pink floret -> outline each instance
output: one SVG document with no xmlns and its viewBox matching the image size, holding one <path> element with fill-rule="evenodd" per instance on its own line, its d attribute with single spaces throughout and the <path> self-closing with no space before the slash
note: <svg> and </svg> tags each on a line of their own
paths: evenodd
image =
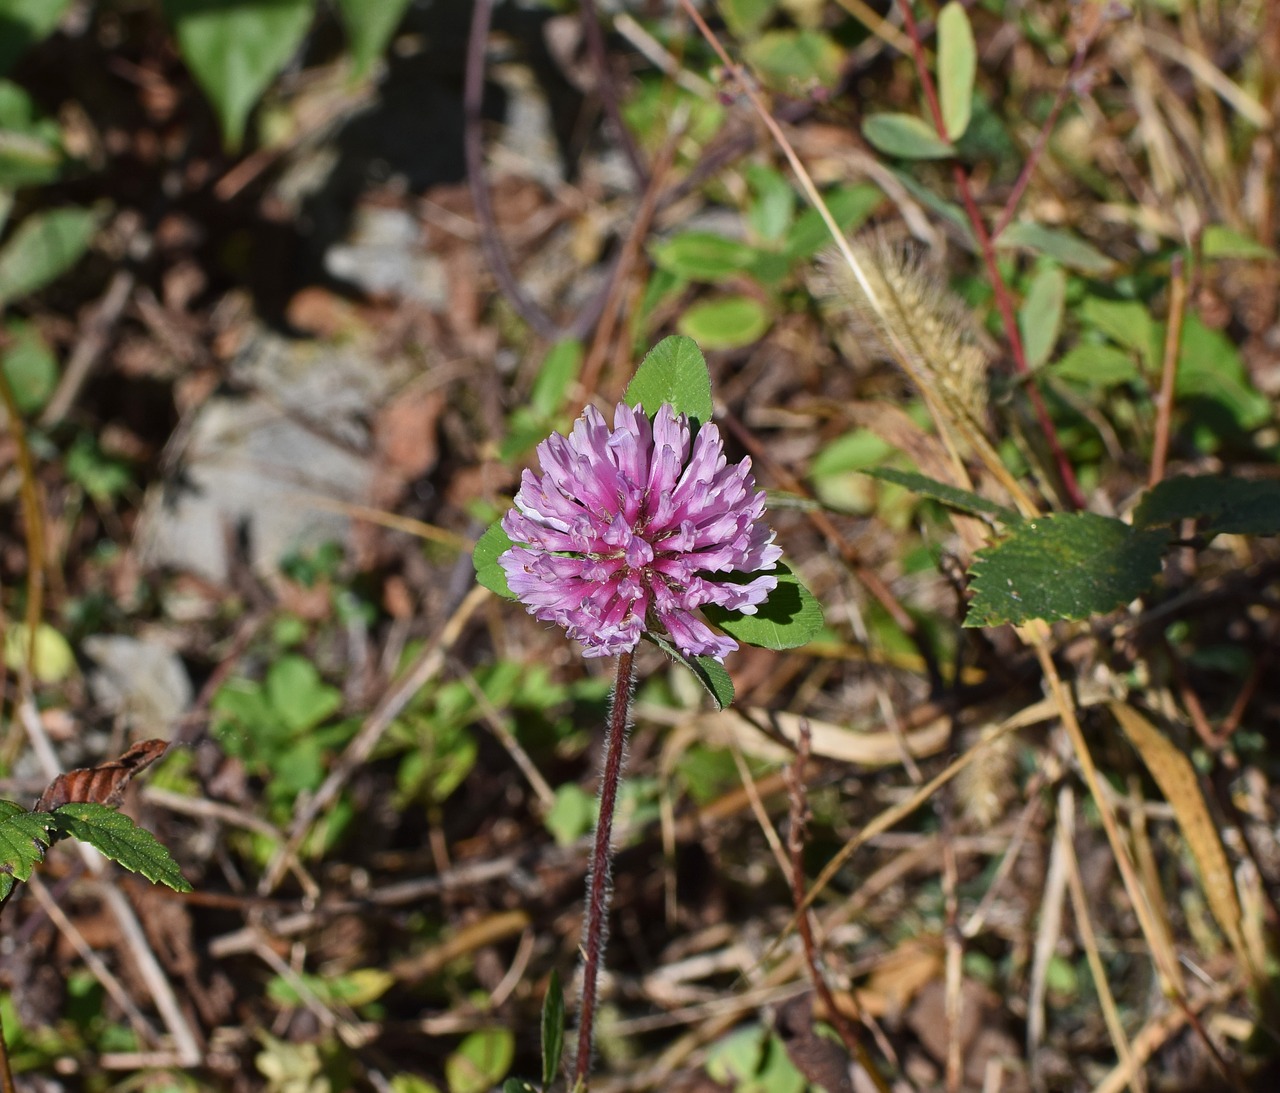
<svg viewBox="0 0 1280 1093">
<path fill-rule="evenodd" d="M 764 519 L 765 493 L 756 489 L 748 458 L 729 466 L 717 426 L 707 423 L 692 438 L 688 419 L 663 403 L 651 424 L 642 409 L 618 404 L 612 431 L 598 410 L 589 406 L 566 437 L 555 433 L 538 447 L 541 475 L 526 469 L 513 507 L 501 524 L 516 545 L 498 558 L 512 591 L 534 617 L 563 627 L 591 658 L 633 650 L 646 630 L 664 631 L 683 655 L 722 658 L 737 648 L 735 640 L 711 628 L 696 610 L 707 603 L 751 615 L 776 587 L 775 567 L 782 553 Z M 729 573 L 761 574 L 742 584 L 715 578 Z"/>
</svg>

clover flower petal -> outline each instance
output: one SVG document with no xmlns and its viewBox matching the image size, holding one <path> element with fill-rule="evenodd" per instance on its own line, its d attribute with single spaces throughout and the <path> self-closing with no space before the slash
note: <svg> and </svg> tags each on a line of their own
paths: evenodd
<svg viewBox="0 0 1280 1093">
<path fill-rule="evenodd" d="M 773 571 L 782 553 L 764 520 L 765 494 L 756 490 L 749 459 L 729 465 L 717 426 L 707 423 L 693 436 L 688 419 L 664 403 L 651 422 L 641 408 L 618 404 L 612 430 L 595 407 L 588 407 L 567 436 L 554 434 L 537 447 L 541 473 L 525 470 L 513 507 L 501 524 L 515 545 L 498 559 L 512 591 L 534 617 L 562 626 L 590 658 L 633 650 L 645 631 L 664 631 L 684 655 L 722 658 L 738 646 L 733 639 L 712 629 L 696 611 L 706 603 L 751 615 L 777 585 Z M 759 574 L 746 580 L 715 579 L 724 574 Z"/>
</svg>

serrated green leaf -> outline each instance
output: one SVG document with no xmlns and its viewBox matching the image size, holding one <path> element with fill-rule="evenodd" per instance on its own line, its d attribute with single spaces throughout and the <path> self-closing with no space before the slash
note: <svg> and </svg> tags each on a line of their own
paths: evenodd
<svg viewBox="0 0 1280 1093">
<path fill-rule="evenodd" d="M 1007 525 L 1015 525 L 1021 523 L 1022 518 L 1016 511 L 979 495 L 950 485 L 916 472 L 881 467 L 867 470 L 863 473 L 880 480 L 898 484 L 913 492 L 930 498 L 954 509 L 974 515 L 994 518 Z"/>
<path fill-rule="evenodd" d="M 191 892 L 191 888 L 167 849 L 148 831 L 138 826 L 128 817 L 104 805 L 88 802 L 73 802 L 60 807 L 50 814 L 55 820 L 59 833 L 89 843 L 122 867 L 180 892 Z"/>
<path fill-rule="evenodd" d="M 750 296 L 737 295 L 714 299 L 695 305 L 684 312 L 676 325 L 681 333 L 696 340 L 700 345 L 712 350 L 734 349 L 754 343 L 768 330 L 771 322 L 769 313 L 760 301 Z"/>
<path fill-rule="evenodd" d="M 544 1090 L 550 1090 L 558 1075 L 564 1042 L 565 1024 L 565 1013 L 564 996 L 558 973 L 552 968 L 542 1009 L 541 1032 L 542 1060 L 542 1082 Z"/>
<path fill-rule="evenodd" d="M 513 546 L 513 542 L 503 529 L 500 520 L 492 524 L 478 540 L 473 550 L 472 558 L 478 583 L 505 598 L 513 600 L 517 598 L 508 585 L 505 572 L 498 563 L 498 558 Z"/>
<path fill-rule="evenodd" d="M 354 72 L 357 77 L 364 75 L 382 52 L 408 7 L 411 0 L 338 0 L 338 5 L 349 40 Z"/>
<path fill-rule="evenodd" d="M 695 428 L 711 419 L 713 412 L 710 377 L 703 354 L 695 342 L 685 336 L 668 336 L 646 355 L 625 393 L 624 400 L 629 406 L 641 405 L 649 416 L 654 415 L 663 403 L 669 403 L 677 413 L 687 414 Z"/>
<path fill-rule="evenodd" d="M 970 573 L 973 598 L 964 625 L 971 627 L 1021 623 L 1031 619 L 1082 619 L 1108 612 L 1145 593 L 1160 570 L 1161 559 L 1170 537 L 1168 529 L 1135 529 L 1118 520 L 1089 513 L 1058 513 L 1025 522 L 1013 528 L 1004 540 L 979 552 Z"/>
<path fill-rule="evenodd" d="M 928 123 L 916 116 L 903 113 L 881 113 L 868 116 L 862 124 L 863 135 L 876 149 L 888 155 L 906 159 L 936 159 L 949 158 L 955 154 L 954 146 L 940 137 Z"/>
<path fill-rule="evenodd" d="M 710 232 L 700 231 L 688 231 L 653 245 L 649 250 L 658 269 L 692 280 L 717 283 L 739 275 L 750 269 L 763 252 L 749 244 Z"/>
<path fill-rule="evenodd" d="M 571 384 L 577 379 L 583 359 L 583 347 L 581 342 L 575 339 L 568 339 L 558 342 L 550 348 L 543 360 L 529 396 L 529 408 L 540 418 L 549 419 L 560 410 Z"/>
<path fill-rule="evenodd" d="M 754 615 L 732 612 L 711 604 L 705 605 L 703 611 L 707 618 L 726 633 L 742 643 L 777 650 L 796 648 L 809 642 L 823 627 L 823 615 L 821 606 L 801 581 L 785 564 L 779 563 L 776 570 L 777 586 Z M 752 579 L 758 574 L 745 574 L 744 579 Z"/>
<path fill-rule="evenodd" d="M 687 667 L 711 697 L 717 709 L 722 710 L 732 705 L 735 693 L 731 678 L 721 663 L 712 657 L 704 656 L 690 658 L 681 653 L 666 636 L 646 631 L 643 636 L 657 646 L 673 660 Z"/>
<path fill-rule="evenodd" d="M 41 862 L 52 838 L 50 832 L 57 826 L 48 813 L 28 811 L 15 803 L 6 800 L 0 802 L 0 903 L 10 895 L 16 881 L 28 881 L 35 866 Z"/>
<path fill-rule="evenodd" d="M 1280 535 L 1280 480 L 1252 480 L 1219 476 L 1178 476 L 1161 481 L 1145 495 L 1134 513 L 1135 525 L 1146 528 L 1175 526 L 1185 518 L 1201 521 L 1203 534 L 1210 536 L 1223 533 L 1233 534 Z"/>
<path fill-rule="evenodd" d="M 1018 321 L 1028 365 L 1033 368 L 1043 365 L 1048 359 L 1059 337 L 1064 313 L 1066 290 L 1066 279 L 1062 270 L 1055 266 L 1047 266 L 1038 271 L 1029 287 L 1019 312 Z"/>
<path fill-rule="evenodd" d="M 239 148 L 249 113 L 271 81 L 297 52 L 312 21 L 314 0 L 230 0 L 212 3 L 208 0 L 163 0 L 163 7 L 174 28 L 181 55 L 218 113 L 225 145 L 231 149 Z"/>
<path fill-rule="evenodd" d="M 824 200 L 833 219 L 845 234 L 856 231 L 885 200 L 884 192 L 870 183 L 861 183 L 850 186 L 839 187 L 824 195 Z M 805 209 L 797 219 L 787 235 L 784 250 L 786 257 L 793 262 L 809 258 L 833 242 L 829 229 L 816 208 Z"/>
<path fill-rule="evenodd" d="M 994 241 L 999 248 L 1024 250 L 1032 254 L 1050 258 L 1069 268 L 1095 276 L 1109 273 L 1115 265 L 1113 260 L 1069 230 L 1049 227 L 1029 222 L 1020 222 L 1009 225 Z"/>
<path fill-rule="evenodd" d="M 937 67 L 939 100 L 947 136 L 952 141 L 959 140 L 967 128 L 971 115 L 977 56 L 973 32 L 965 8 L 956 0 L 952 0 L 939 11 L 936 24 L 938 47 Z"/>
<path fill-rule="evenodd" d="M 30 215 L 19 224 L 0 252 L 0 307 L 38 290 L 54 281 L 76 264 L 88 248 L 99 223 L 99 216 L 94 210 L 77 207 L 66 207 Z"/>
</svg>

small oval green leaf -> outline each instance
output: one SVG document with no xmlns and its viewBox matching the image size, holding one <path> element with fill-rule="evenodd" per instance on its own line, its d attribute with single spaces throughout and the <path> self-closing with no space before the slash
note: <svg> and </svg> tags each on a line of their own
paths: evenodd
<svg viewBox="0 0 1280 1093">
<path fill-rule="evenodd" d="M 1038 271 L 1029 287 L 1019 312 L 1018 322 L 1028 365 L 1036 369 L 1047 361 L 1060 335 L 1064 312 L 1066 289 L 1066 278 L 1062 270 L 1056 266 L 1047 266 Z"/>
<path fill-rule="evenodd" d="M 881 113 L 869 116 L 864 120 L 862 128 L 864 137 L 878 150 L 886 154 L 906 159 L 939 159 L 948 158 L 956 154 L 953 145 L 939 137 L 932 127 L 918 117 L 903 113 Z"/>
<path fill-rule="evenodd" d="M 971 114 L 977 55 L 973 32 L 965 8 L 956 0 L 950 0 L 939 12 L 936 25 L 938 45 L 938 88 L 940 105 L 947 136 L 952 141 L 958 141 L 968 127 Z"/>
<path fill-rule="evenodd" d="M 753 297 L 738 295 L 708 301 L 689 308 L 681 317 L 677 325 L 679 330 L 710 350 L 721 350 L 739 348 L 756 342 L 769 328 L 771 320 L 765 306 Z"/>
</svg>

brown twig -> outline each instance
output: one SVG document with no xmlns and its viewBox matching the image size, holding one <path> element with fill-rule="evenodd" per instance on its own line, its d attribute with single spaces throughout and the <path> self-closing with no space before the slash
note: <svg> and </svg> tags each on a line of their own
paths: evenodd
<svg viewBox="0 0 1280 1093">
<path fill-rule="evenodd" d="M 575 1088 L 586 1090 L 591 1067 L 598 978 L 607 934 L 612 858 L 611 840 L 614 811 L 625 755 L 626 737 L 630 714 L 633 682 L 633 652 L 627 651 L 619 655 L 605 741 L 600 789 L 600 805 L 589 873 L 586 906 L 586 933 L 583 962 L 583 983 L 580 1013 L 579 1035 L 574 1080 Z"/>
<path fill-rule="evenodd" d="M 1182 255 L 1174 255 L 1170 270 L 1170 303 L 1162 363 L 1160 391 L 1157 404 L 1156 430 L 1148 486 L 1153 487 L 1163 479 L 1166 470 L 1173 407 L 1175 399 L 1175 384 L 1184 322 L 1187 291 Z"/>
</svg>

